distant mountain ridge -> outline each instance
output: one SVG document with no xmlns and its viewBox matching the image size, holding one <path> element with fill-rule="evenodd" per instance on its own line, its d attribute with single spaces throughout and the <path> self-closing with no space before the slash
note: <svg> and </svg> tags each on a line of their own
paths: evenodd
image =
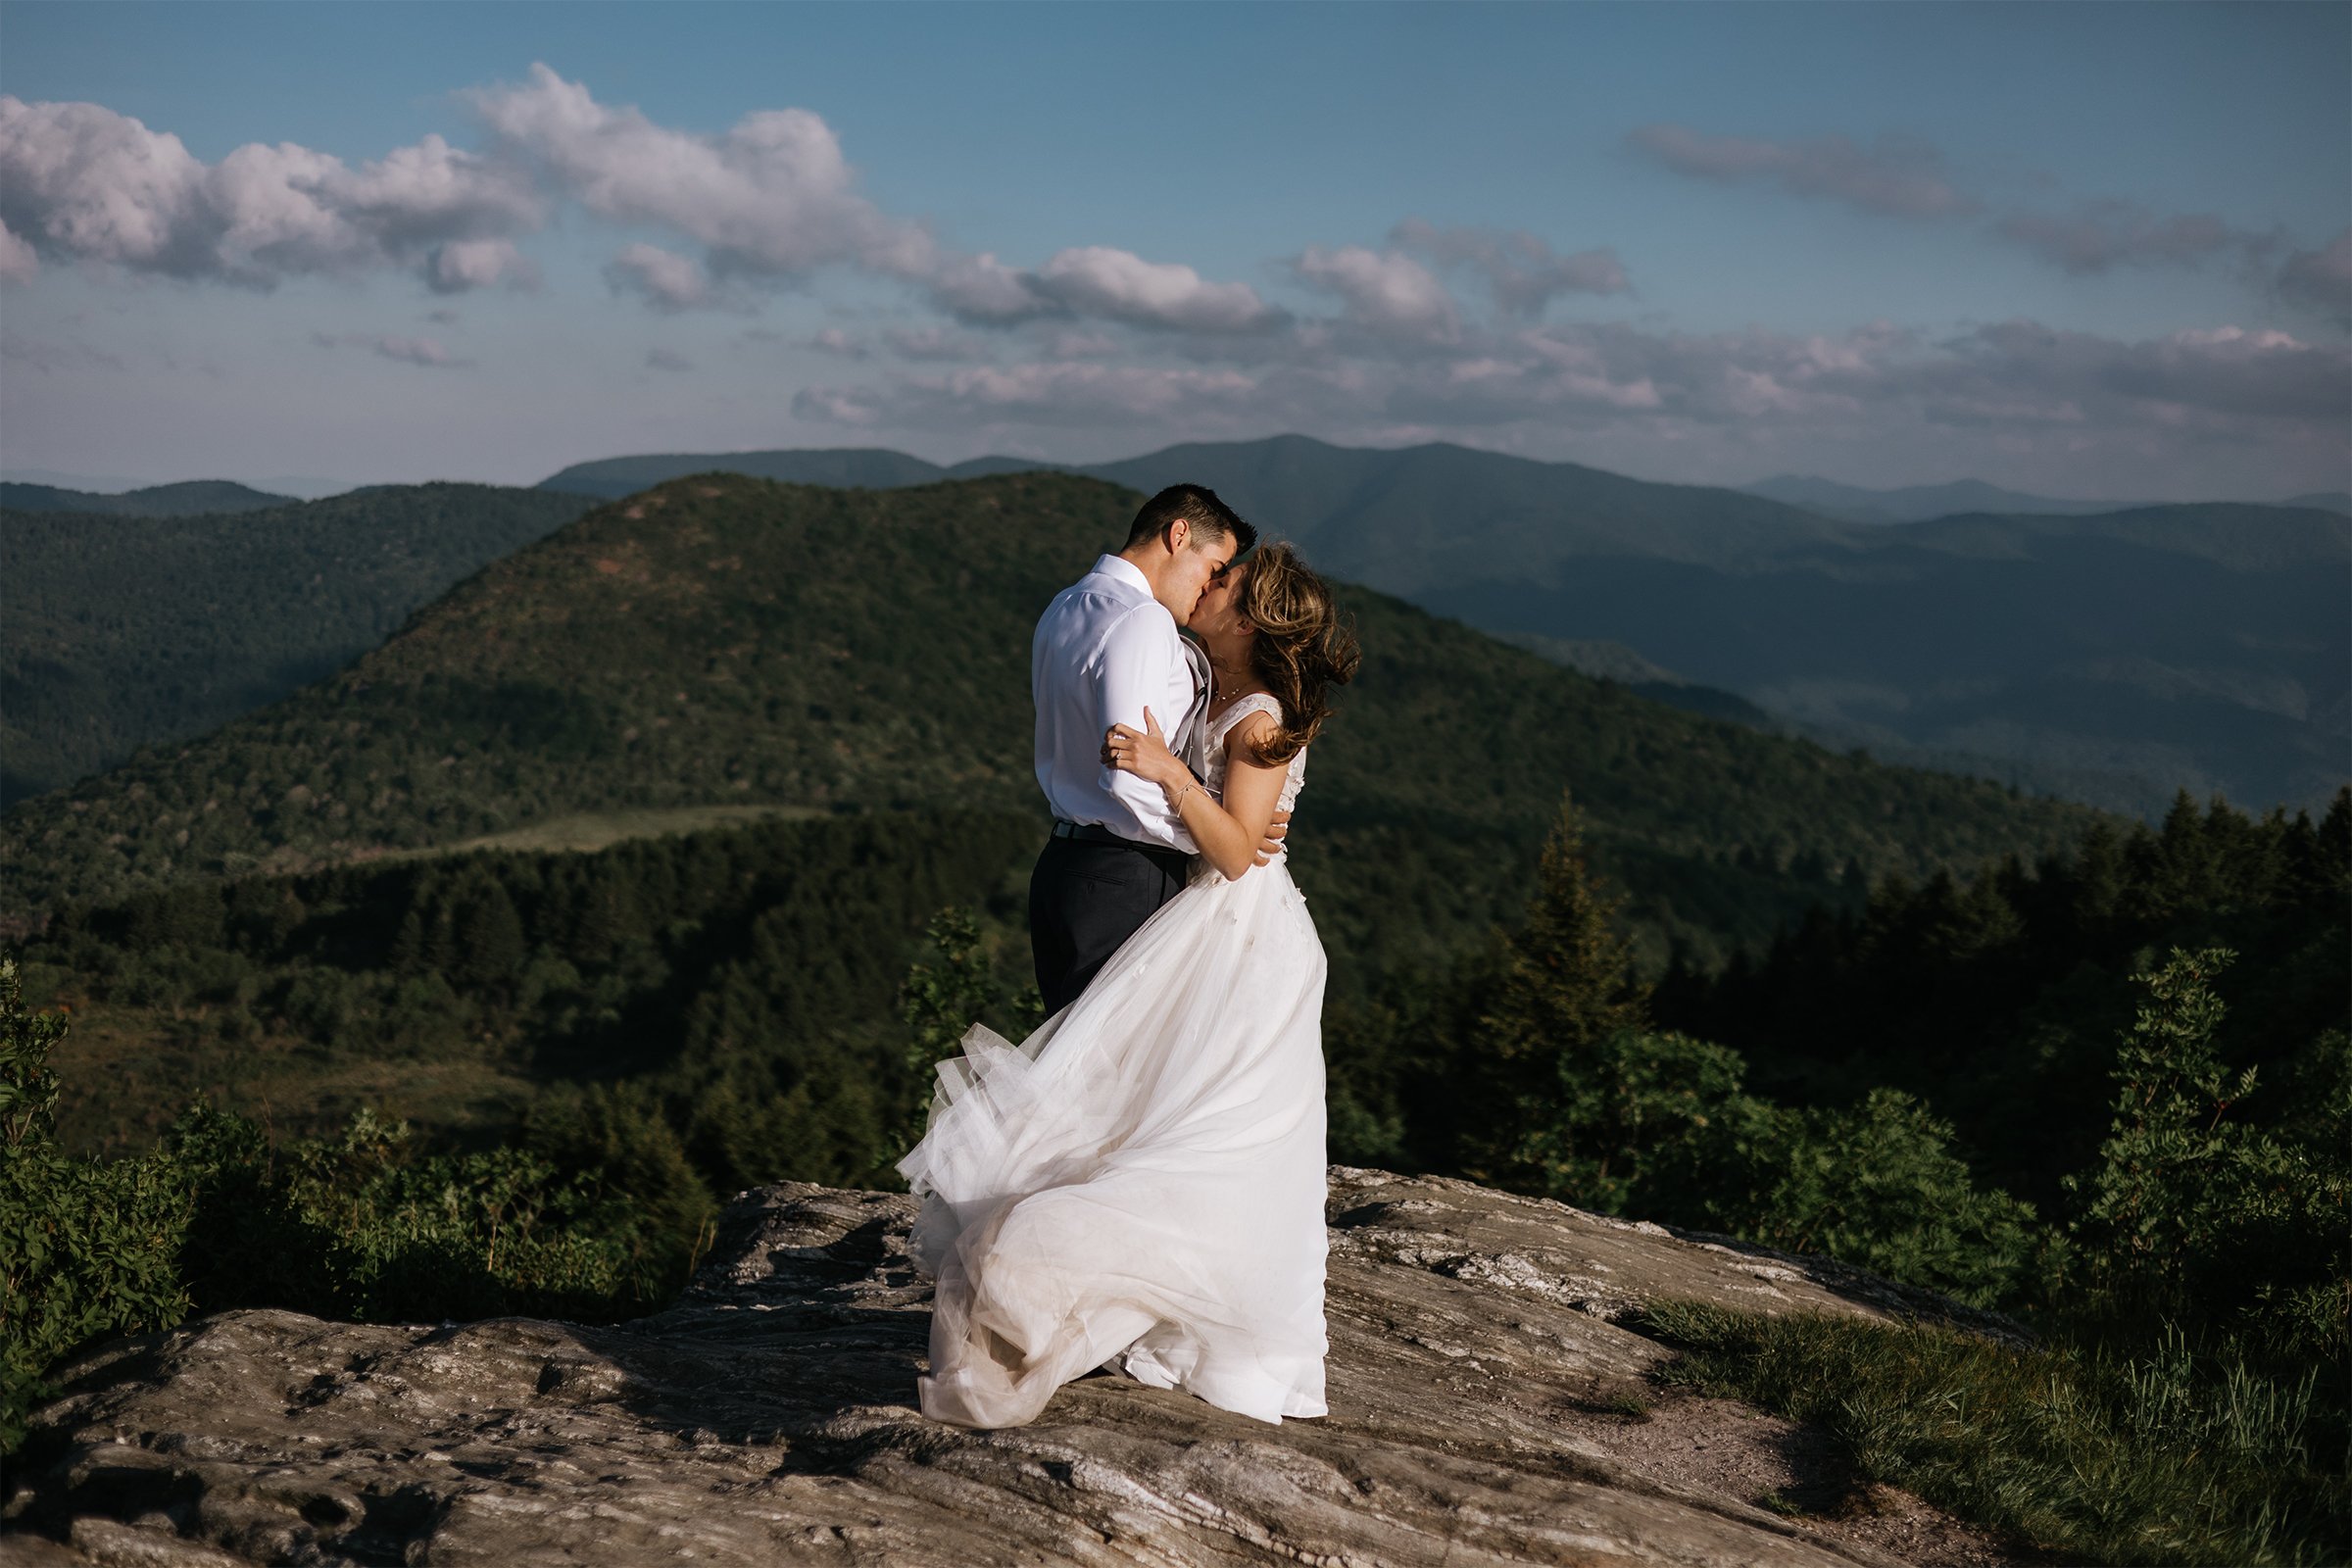
<svg viewBox="0 0 2352 1568">
<path fill-rule="evenodd" d="M 2029 786 L 2156 820 L 2180 788 L 2252 807 L 2324 805 L 2352 772 L 2352 702 L 2342 603 L 2352 591 L 2352 523 L 2336 510 L 2225 503 L 2164 505 L 2104 512 L 2013 514 L 1980 510 L 1892 527 L 1848 521 L 1742 489 L 1650 483 L 1577 464 L 1544 463 L 1444 444 L 1367 451 L 1291 435 L 1250 442 L 1193 444 L 1074 470 L 1149 492 L 1178 479 L 1206 483 L 1263 526 L 1296 540 L 1321 567 L 1501 635 L 1563 644 L 1616 641 L 1699 687 L 1725 691 L 1823 742 L 1930 765 L 1999 771 Z M 877 485 L 950 472 L 900 454 L 868 451 L 622 460 L 680 473 L 757 461 L 807 483 L 853 470 Z M 1919 487 L 1945 497 L 2035 499 L 1984 485 Z"/>
<path fill-rule="evenodd" d="M 713 454 L 660 454 L 615 458 L 573 465 L 539 482 L 538 488 L 615 500 L 691 473 L 722 471 L 784 482 L 854 488 L 897 488 L 950 479 L 1033 470 L 1062 471 L 1062 466 L 1006 457 L 985 456 L 946 467 L 888 448 L 793 449 Z"/>
<path fill-rule="evenodd" d="M 2011 490 L 1976 479 L 1880 489 L 1855 486 L 1813 475 L 1781 474 L 1738 488 L 1847 521 L 1876 524 L 1907 523 L 1958 513 L 2027 513 L 2050 515 L 2067 515 L 2121 510 L 2147 504 L 2143 502 L 2057 498 Z"/>
<path fill-rule="evenodd" d="M 0 847 L 12 868 L 3 919 L 24 919 L 50 902 L 248 870 L 280 870 L 448 844 L 580 812 L 767 805 L 832 812 L 937 808 L 1040 811 L 1029 764 L 1028 643 L 1037 612 L 1082 563 L 1124 536 L 1134 493 L 1083 476 L 1025 473 L 884 492 L 795 486 L 732 476 L 688 477 L 594 511 L 460 582 L 355 663 L 195 740 L 146 749 L 109 773 L 24 803 L 0 819 Z M 2020 797 L 1993 783 L 1896 769 L 1685 713 L 1576 674 L 1371 591 L 1346 589 L 1367 655 L 1317 750 L 1298 861 L 1356 985 L 1481 930 L 1514 906 L 1565 785 L 1592 817 L 1595 861 L 1636 891 L 1630 914 L 1657 964 L 1671 940 L 1713 961 L 1861 875 L 1928 872 L 2069 844 L 2098 813 L 2069 803 Z M 1382 917 L 1396 899 L 1414 903 L 1409 922 Z M 967 547 L 936 548 L 949 529 Z"/>
<path fill-rule="evenodd" d="M 269 493 L 229 480 L 194 480 L 152 486 L 115 495 L 20 482 L 0 482 L 0 508 L 26 511 L 80 513 L 139 516 L 179 516 L 218 513 L 243 513 L 295 504 L 296 497 Z"/>
<path fill-rule="evenodd" d="M 2018 492 L 1970 478 L 1941 484 L 1876 489 L 1845 484 L 1813 475 L 1781 474 L 1739 488 L 1847 521 L 1875 524 L 1903 524 L 1965 513 L 2056 515 L 2079 515 L 2133 510 L 2178 503 L 2060 498 Z M 2266 504 L 2352 513 L 2352 492 L 2317 492 Z"/>
</svg>

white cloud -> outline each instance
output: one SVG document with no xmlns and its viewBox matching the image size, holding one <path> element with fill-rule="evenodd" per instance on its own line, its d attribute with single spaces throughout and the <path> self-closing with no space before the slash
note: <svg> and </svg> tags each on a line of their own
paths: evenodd
<svg viewBox="0 0 2352 1568">
<path fill-rule="evenodd" d="M 807 389 L 796 396 L 792 410 L 799 418 L 862 426 L 881 424 L 929 428 L 1119 425 L 1190 416 L 1253 392 L 1256 384 L 1241 372 L 1073 363 L 1040 362 L 1005 368 L 987 367 L 906 377 L 879 387 Z"/>
<path fill-rule="evenodd" d="M 0 335 L 0 361 L 24 367 L 45 374 L 67 368 L 93 367 L 114 371 L 124 371 L 130 368 L 122 357 L 96 348 L 84 342 L 63 343 L 13 333 Z"/>
<path fill-rule="evenodd" d="M 0 282 L 27 282 L 36 276 L 39 266 L 36 253 L 30 245 L 8 229 L 5 223 L 0 223 Z"/>
<path fill-rule="evenodd" d="M 641 241 L 625 247 L 605 270 L 606 279 L 615 292 L 635 292 L 657 309 L 667 311 L 685 310 L 712 303 L 713 292 L 710 281 L 698 261 Z"/>
<path fill-rule="evenodd" d="M 900 273 L 924 271 L 936 251 L 919 226 L 887 216 L 853 190 L 855 179 L 832 129 L 814 113 L 797 109 L 759 111 L 745 116 L 722 135 L 702 135 L 657 125 L 636 109 L 599 104 L 584 84 L 565 80 L 543 63 L 534 63 L 525 84 L 473 90 L 466 96 L 505 153 L 539 169 L 591 213 L 622 223 L 662 223 L 704 244 L 712 272 L 794 278 L 840 262 Z"/>
<path fill-rule="evenodd" d="M 1300 280 L 1343 299 L 1347 319 L 1378 337 L 1411 343 L 1446 343 L 1459 337 L 1461 324 L 1453 303 L 1441 281 L 1427 268 L 1402 253 L 1349 246 L 1333 249 L 1310 247 L 1292 264 Z"/>
<path fill-rule="evenodd" d="M 2275 420 L 2339 429 L 2352 416 L 2352 350 L 2308 343 L 2282 331 L 2234 326 L 2178 330 L 2153 339 L 2127 342 L 2019 319 L 1989 325 L 1948 345 L 1957 356 L 1930 385 L 1989 384 L 2051 401 L 2074 400 L 2103 423 L 2128 424 L 2159 406 L 2214 426 Z"/>
<path fill-rule="evenodd" d="M 1284 316 L 1247 284 L 1211 282 L 1185 265 L 1150 261 L 1124 250 L 1100 245 L 1064 248 L 1034 270 L 1007 267 L 991 254 L 934 257 L 922 278 L 934 303 L 969 325 L 1005 327 L 1043 318 L 1093 319 L 1157 331 L 1206 335 L 1256 334 L 1281 325 Z"/>
<path fill-rule="evenodd" d="M 1946 174 L 1944 154 L 1921 137 L 1884 133 L 1866 148 L 1841 134 L 1788 141 L 1708 135 L 1679 124 L 1659 123 L 1635 128 L 1625 139 L 1631 149 L 1686 175 L 1724 184 L 1769 180 L 1790 194 L 1833 199 L 1869 214 L 1905 218 L 1934 218 L 1976 211 L 1978 204 L 1961 192 Z"/>
<path fill-rule="evenodd" d="M 2213 214 L 2163 214 L 2137 201 L 2091 195 L 2058 211 L 2014 209 L 1993 217 L 1983 232 L 2077 276 L 2100 275 L 2124 268 L 2174 267 L 2194 270 L 2225 263 L 2240 281 L 2272 297 L 2318 311 L 2327 318 L 2352 330 L 2352 233 L 2318 251 L 2296 251 L 2274 270 L 2271 259 L 2289 243 L 2282 227 L 2260 230 L 2239 227 Z M 1979 213 L 1983 205 L 1958 189 L 1939 149 L 1914 136 L 1883 135 L 1867 150 L 1841 134 L 1798 142 L 1706 135 L 1680 125 L 1665 123 L 1639 127 L 1624 138 L 1629 148 L 1678 172 L 1718 183 L 1772 182 L 1791 194 L 1832 198 L 1866 212 L 1918 220 Z M 1398 243 L 1419 237 L 1400 224 Z"/>
<path fill-rule="evenodd" d="M 1031 290 L 1077 315 L 1149 327 L 1206 333 L 1251 332 L 1276 324 L 1281 318 L 1245 283 L 1208 283 L 1187 265 L 1149 262 L 1127 251 L 1098 245 L 1061 250 L 1026 280 Z"/>
<path fill-rule="evenodd" d="M 2255 262 L 2278 244 L 2278 236 L 2237 229 L 2213 215 L 2175 215 L 2165 218 L 2134 202 L 2102 198 L 2082 201 L 2064 215 L 2020 212 L 1996 222 L 1994 232 L 2077 275 L 2101 273 L 2120 266 L 2197 266 L 2214 257 L 2233 252 Z"/>
<path fill-rule="evenodd" d="M 969 335 L 937 325 L 918 327 L 893 327 L 882 332 L 882 340 L 892 353 L 903 360 L 940 362 L 967 362 L 987 358 L 987 346 Z"/>
<path fill-rule="evenodd" d="M 434 339 L 381 334 L 314 332 L 313 341 L 322 347 L 361 347 L 388 360 L 430 368 L 464 368 L 472 366 L 475 362 L 453 355 Z"/>
<path fill-rule="evenodd" d="M 839 327 L 833 327 L 818 331 L 808 340 L 808 346 L 820 352 L 852 360 L 863 360 L 870 357 L 871 350 L 863 340 Z"/>
<path fill-rule="evenodd" d="M 1499 310 L 1506 316 L 1525 319 L 1539 317 L 1552 298 L 1563 293 L 1580 292 L 1606 295 L 1631 291 L 1626 270 L 1612 248 L 1603 247 L 1562 256 L 1533 233 L 1474 227 L 1439 228 L 1415 217 L 1396 224 L 1389 239 L 1396 248 L 1428 256 L 1442 267 L 1466 266 L 1482 275 Z"/>
<path fill-rule="evenodd" d="M 519 275 L 513 251 L 448 250 L 527 232 L 544 222 L 543 203 L 516 172 L 451 146 L 436 134 L 354 171 L 339 159 L 290 143 L 244 145 L 210 167 L 190 155 L 177 137 L 92 103 L 33 103 L 0 95 L 0 223 L 39 254 L 188 279 L 210 279 L 263 288 L 306 272 L 349 274 L 385 267 L 416 268 L 440 288 L 464 288 L 471 275 Z"/>
<path fill-rule="evenodd" d="M 1155 441 L 1252 437 L 1274 428 L 1304 429 L 1346 442 L 1449 438 L 1539 452 L 1578 440 L 1600 466 L 1670 472 L 1689 455 L 1746 479 L 1773 459 L 1739 454 L 1843 452 L 1939 466 L 1974 461 L 2007 475 L 2032 462 L 2147 494 L 2158 466 L 2186 482 L 2200 452 L 2307 472 L 2340 461 L 2341 431 L 2352 413 L 2352 353 L 2274 331 L 2224 324 L 2133 341 L 2061 330 L 2021 318 L 1936 341 L 1884 320 L 1830 334 L 1656 332 L 1620 322 L 1580 322 L 1487 333 L 1465 327 L 1456 342 L 1398 356 L 1368 340 L 1355 350 L 1213 368 L 1049 360 L 808 389 L 793 404 L 800 419 L 854 426 L 876 437 L 946 431 L 995 443 L 1056 430 L 1134 431 Z"/>
<path fill-rule="evenodd" d="M 991 252 L 968 256 L 943 256 L 933 264 L 926 282 L 934 304 L 971 324 L 1007 325 L 1052 313 L 1054 306 L 1030 286 L 1028 274 L 1000 263 Z"/>
<path fill-rule="evenodd" d="M 2352 329 L 2352 228 L 2348 228 L 2320 250 L 2292 252 L 2281 266 L 2274 286 L 2279 295 L 2294 304 L 2315 310 L 2342 328 Z"/>
<path fill-rule="evenodd" d="M 511 241 L 499 239 L 450 241 L 435 248 L 428 259 L 425 275 L 428 286 L 438 293 L 460 293 L 505 280 L 514 286 L 536 287 L 539 281 L 539 270 Z"/>
</svg>

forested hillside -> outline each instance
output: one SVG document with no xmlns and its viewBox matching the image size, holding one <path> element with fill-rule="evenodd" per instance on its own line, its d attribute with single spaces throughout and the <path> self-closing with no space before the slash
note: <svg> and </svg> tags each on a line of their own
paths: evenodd
<svg viewBox="0 0 2352 1568">
<path fill-rule="evenodd" d="M 251 492 L 263 510 L 235 510 L 224 504 L 200 515 L 102 514 L 97 511 L 0 514 L 0 576 L 8 583 L 7 615 L 0 643 L 0 808 L 112 765 L 143 744 L 196 736 L 330 673 L 376 645 L 414 610 L 478 567 L 576 517 L 587 503 L 547 492 L 461 484 L 376 487 L 305 504 Z M 174 494 L 217 486 L 164 486 Z"/>
<path fill-rule="evenodd" d="M 906 1063 L 896 995 L 928 921 L 948 905 L 987 911 L 1000 928 L 1017 923 L 1037 828 L 1025 814 L 893 811 L 639 839 L 593 854 L 480 853 L 390 864 L 350 865 L 298 877 L 188 882 L 109 905 L 67 905 L 24 955 L 39 994 L 69 996 L 77 1015 L 59 1128 L 70 1147 L 126 1152 L 147 1147 L 194 1096 L 271 1120 L 281 1136 L 326 1134 L 363 1105 L 444 1134 L 506 1137 L 564 1086 L 626 1083 L 655 1096 L 717 1190 L 821 1168 L 840 1180 L 868 1173 L 916 1089 Z"/>
<path fill-rule="evenodd" d="M 22 924 L 55 898 L 100 896 L 187 877 L 305 866 L 457 841 L 577 811 L 764 803 L 844 811 L 937 806 L 1039 811 L 1029 761 L 1028 644 L 1037 612 L 1124 529 L 1136 497 L 1099 480 L 1026 473 L 891 492 L 816 489 L 715 476 L 682 480 L 597 512 L 474 575 L 344 671 L 187 745 L 150 748 L 117 770 L 0 818 L 14 864 L 8 913 Z M 1561 787 L 1573 786 L 1594 814 L 1597 857 L 1632 886 L 1645 963 L 1662 969 L 1671 944 L 1716 957 L 1822 898 L 1897 868 L 1915 876 L 2013 850 L 2033 855 L 2072 841 L 2096 813 L 1976 782 L 1884 767 L 1659 706 L 1369 592 L 1349 593 L 1368 660 L 1318 750 L 1297 850 L 1300 878 L 1316 895 L 1341 987 L 1482 927 L 1514 906 Z"/>
<path fill-rule="evenodd" d="M 357 663 L 250 717 L 9 813 L 10 856 L 30 1018 L 0 976 L 0 1084 L 11 1096 L 0 1237 L 42 1237 L 25 1311 L 0 1335 L 0 1445 L 56 1356 L 87 1333 L 165 1326 L 193 1305 L 286 1305 L 357 1316 L 551 1311 L 576 1320 L 658 1308 L 707 1247 L 716 1195 L 774 1178 L 880 1185 L 918 1128 L 929 1068 L 975 1017 L 1019 1037 L 1036 1021 L 1020 911 L 1042 824 L 1028 774 L 1027 630 L 1051 592 L 1123 532 L 1135 495 L 1084 477 L 1028 474 L 878 493 L 694 476 L 597 511 L 469 577 Z M 2346 1521 L 2345 1303 L 2352 1298 L 2352 1046 L 2344 1020 L 2352 791 L 2320 821 L 2179 800 L 2161 832 L 1963 780 L 1888 768 L 1658 705 L 1364 590 L 1348 591 L 1368 662 L 1316 749 L 1296 833 L 1298 873 L 1335 965 L 1324 1024 L 1333 1157 L 1435 1172 L 1819 1253 L 2033 1318 L 2039 1347 L 1701 1313 L 1660 1318 L 1681 1380 L 1828 1425 L 1874 1476 L 2077 1561 L 2320 1560 Z M 603 849 L 400 855 L 592 811 Z M 673 836 L 650 831 L 726 808 L 790 808 L 797 816 Z"/>
<path fill-rule="evenodd" d="M 248 512 L 294 505 L 298 498 L 267 492 L 227 480 L 194 480 L 147 487 L 117 494 L 98 493 L 24 482 L 0 482 L 0 510 L 66 512 L 155 517 Z"/>
<path fill-rule="evenodd" d="M 1874 748 L 1887 744 L 2009 758 L 2076 798 L 2153 817 L 2176 790 L 2319 810 L 2346 778 L 2352 732 L 2352 519 L 2318 510 L 2206 505 L 2081 517 L 1963 516 L 1855 533 L 1871 546 L 1802 546 L 1736 569 L 1655 559 L 1590 559 L 1414 592 L 1415 601 L 1495 632 L 1621 640 L 1687 678 L 1731 689 L 1827 738 Z"/>
<path fill-rule="evenodd" d="M 1758 1090 L 1803 1104 L 1841 1104 L 1863 1084 L 1887 1084 L 1921 1097 L 1949 1116 L 1988 1176 L 2050 1212 L 2061 1205 L 2061 1177 L 2091 1162 L 2111 1088 L 2114 1020 L 2131 1010 L 2130 975 L 2172 947 L 2228 946 L 2237 956 L 2218 987 L 2232 1004 L 2215 1045 L 2232 1071 L 2253 1069 L 2257 1088 L 2233 1113 L 2260 1126 L 2303 1126 L 2352 1090 L 2344 1029 L 2352 1003 L 2352 933 L 2346 925 L 2352 879 L 2352 790 L 2341 790 L 2319 823 L 2276 809 L 2260 818 L 2180 798 L 2159 829 L 2095 824 L 2069 855 L 2032 863 L 2011 856 L 1970 877 L 1887 878 L 1857 910 L 1814 909 L 1755 957 L 1742 954 L 1721 974 L 1675 973 L 1660 981 L 1656 1009 L 1664 1022 L 1745 1053 Z"/>
<path fill-rule="evenodd" d="M 1773 715 L 1774 728 L 1912 764 L 1987 777 L 2156 821 L 2177 790 L 2319 810 L 2346 777 L 2352 743 L 2352 655 L 2341 608 L 2352 596 L 2352 529 L 2339 497 L 2317 495 L 2278 505 L 2222 503 L 2008 514 L 2035 498 L 1966 484 L 1897 494 L 1906 503 L 1948 502 L 1947 514 L 1901 525 L 1841 520 L 1780 498 L 1721 487 L 1649 482 L 1577 464 L 1539 462 L 1440 443 L 1394 450 L 1346 448 L 1295 435 L 1192 445 L 1072 469 L 1149 492 L 1180 479 L 1208 484 L 1263 527 L 1301 544 L 1327 570 L 1502 636 L 1620 643 L 1690 681 L 1732 693 Z M 892 451 L 848 450 L 623 458 L 573 466 L 544 483 L 608 495 L 700 467 L 832 484 L 891 487 L 1005 468 L 1017 460 L 980 459 L 948 470 Z"/>
</svg>

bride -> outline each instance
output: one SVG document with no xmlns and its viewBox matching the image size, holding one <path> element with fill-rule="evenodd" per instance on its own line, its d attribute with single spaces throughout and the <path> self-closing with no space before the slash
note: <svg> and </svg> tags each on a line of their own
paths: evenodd
<svg viewBox="0 0 2352 1568">
<path fill-rule="evenodd" d="M 1187 886 L 1128 938 L 1081 995 L 1017 1046 L 978 1024 L 962 1039 L 962 1054 L 941 1062 L 926 1135 L 896 1165 L 924 1201 L 912 1235 L 916 1264 L 936 1281 L 929 1373 L 917 1385 L 925 1416 L 978 1428 L 1030 1422 L 1061 1384 L 1099 1365 L 1266 1421 L 1324 1414 L 1325 1112 L 1320 1025 L 1326 956 L 1284 858 L 1252 867 L 1273 812 L 1290 809 L 1302 787 L 1306 749 L 1327 716 L 1326 688 L 1349 680 L 1361 661 L 1323 582 L 1285 545 L 1271 545 L 1228 568 L 1205 588 L 1192 620 L 1213 671 L 1198 781 L 1146 711 L 1146 731 L 1115 725 L 1105 738 L 1104 761 L 1161 787 L 1200 852 Z"/>
</svg>

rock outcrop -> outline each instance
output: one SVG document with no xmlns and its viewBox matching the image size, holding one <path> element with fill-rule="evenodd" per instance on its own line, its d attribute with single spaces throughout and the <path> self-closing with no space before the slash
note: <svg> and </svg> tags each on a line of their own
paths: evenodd
<svg viewBox="0 0 2352 1568">
<path fill-rule="evenodd" d="M 669 1311 L 614 1327 L 510 1318 L 436 1325 L 352 1325 L 270 1310 L 230 1311 L 84 1354 L 11 1468 L 0 1561 L 121 1564 L 1431 1564 L 1657 1562 L 1748 1565 L 2004 1561 L 1999 1545 L 1898 1494 L 1852 1493 L 1821 1436 L 1729 1402 L 1664 1393 L 1646 1380 L 1669 1352 L 1614 1320 L 1661 1298 L 1700 1298 L 1769 1312 L 1961 1315 L 1991 1334 L 2005 1325 L 1828 1262 L 1620 1221 L 1457 1182 L 1333 1166 L 1330 1191 L 1328 1417 L 1271 1426 L 1102 1371 L 1067 1385 L 1032 1426 L 979 1433 L 925 1421 L 912 1401 L 927 1344 L 928 1291 L 906 1255 L 912 1198 L 790 1184 L 746 1193 L 727 1212 L 714 1259 Z"/>
</svg>

